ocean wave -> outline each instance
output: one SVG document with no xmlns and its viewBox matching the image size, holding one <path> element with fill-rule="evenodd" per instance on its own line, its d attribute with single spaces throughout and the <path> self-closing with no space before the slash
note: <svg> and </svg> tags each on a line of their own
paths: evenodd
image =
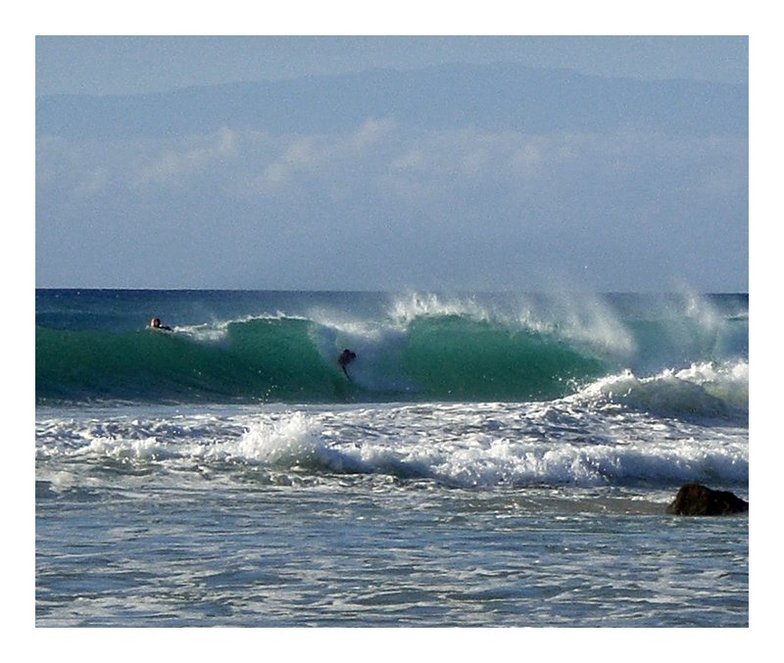
<svg viewBox="0 0 784 663">
<path fill-rule="evenodd" d="M 180 482 L 235 477 L 260 483 L 325 481 L 346 478 L 434 482 L 449 487 L 473 489 L 537 486 L 620 486 L 639 485 L 672 486 L 692 480 L 724 485 L 748 482 L 748 442 L 744 429 L 727 429 L 724 434 L 687 423 L 668 423 L 640 413 L 609 417 L 606 411 L 577 406 L 568 399 L 548 403 L 520 405 L 483 404 L 471 405 L 430 404 L 364 407 L 344 406 L 340 409 L 296 409 L 213 417 L 177 415 L 139 416 L 97 421 L 63 418 L 38 424 L 37 461 L 41 478 L 61 490 L 88 486 L 118 474 L 143 477 L 151 473 Z"/>
<path fill-rule="evenodd" d="M 413 294 L 392 297 L 381 315 L 313 305 L 306 311 L 290 315 L 281 309 L 192 324 L 178 324 L 170 334 L 143 329 L 127 330 L 64 329 L 39 326 L 36 332 L 36 392 L 39 403 L 112 400 L 150 402 L 295 402 L 549 400 L 575 393 L 604 378 L 620 392 L 624 368 L 637 377 L 638 383 L 625 385 L 640 399 L 653 401 L 658 391 L 644 380 L 668 370 L 677 373 L 691 366 L 715 364 L 748 357 L 748 320 L 740 309 L 724 315 L 709 303 L 688 301 L 675 308 L 654 299 L 641 311 L 624 311 L 622 305 L 598 296 L 545 298 L 531 295 L 482 300 L 476 296 L 453 297 Z M 730 403 L 733 393 L 716 394 L 722 382 L 701 385 L 707 410 L 709 396 Z M 343 348 L 350 348 L 358 355 L 344 376 L 336 360 Z M 674 399 L 696 400 L 683 387 Z M 670 394 L 685 380 L 671 376 Z"/>
<path fill-rule="evenodd" d="M 603 371 L 602 360 L 553 336 L 452 316 L 414 319 L 405 329 L 379 324 L 326 324 L 299 318 L 257 318 L 208 327 L 161 333 L 147 330 L 120 334 L 39 329 L 36 338 L 38 401 L 54 400 L 115 399 L 150 401 L 220 401 L 230 400 L 334 402 L 364 400 L 550 398 L 570 392 L 571 381 L 596 376 Z M 349 379 L 342 373 L 336 359 L 345 346 L 357 353 L 357 360 L 348 368 Z"/>
<path fill-rule="evenodd" d="M 601 399 L 661 416 L 686 416 L 702 418 L 721 418 L 736 421 L 747 419 L 749 398 L 748 361 L 744 359 L 730 361 L 694 363 L 681 370 L 667 369 L 655 375 L 641 378 L 628 371 L 603 377 L 586 386 L 575 398 L 596 400 Z"/>
</svg>

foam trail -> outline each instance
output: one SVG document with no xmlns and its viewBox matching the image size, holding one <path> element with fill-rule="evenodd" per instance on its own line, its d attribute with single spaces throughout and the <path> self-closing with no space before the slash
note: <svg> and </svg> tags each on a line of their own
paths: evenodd
<svg viewBox="0 0 784 663">
<path fill-rule="evenodd" d="M 481 488 L 542 486 L 673 485 L 683 481 L 700 480 L 730 484 L 748 481 L 748 447 L 745 429 L 729 427 L 705 431 L 700 423 L 656 418 L 650 411 L 608 409 L 600 402 L 577 396 L 541 404 L 425 405 L 344 408 L 337 412 L 321 409 L 293 410 L 226 417 L 181 416 L 177 422 L 165 418 L 120 418 L 98 429 L 93 422 L 68 419 L 39 423 L 37 459 L 39 466 L 53 465 L 52 473 L 41 476 L 61 492 L 121 475 L 161 474 L 175 479 L 182 474 L 215 479 L 251 472 L 256 481 L 272 476 L 301 480 L 326 481 L 334 475 L 354 475 L 426 481 L 457 488 Z M 63 444 L 62 440 L 83 440 L 77 444 Z"/>
</svg>

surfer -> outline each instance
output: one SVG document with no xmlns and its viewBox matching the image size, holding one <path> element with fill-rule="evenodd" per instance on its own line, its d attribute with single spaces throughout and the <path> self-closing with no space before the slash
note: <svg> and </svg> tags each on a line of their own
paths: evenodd
<svg viewBox="0 0 784 663">
<path fill-rule="evenodd" d="M 338 362 L 345 375 L 349 378 L 346 368 L 347 365 L 353 361 L 356 357 L 356 353 L 348 349 L 344 349 L 338 358 Z"/>
<path fill-rule="evenodd" d="M 158 330 L 168 331 L 172 331 L 171 327 L 161 324 L 161 320 L 155 316 L 150 322 L 150 328 Z"/>
</svg>

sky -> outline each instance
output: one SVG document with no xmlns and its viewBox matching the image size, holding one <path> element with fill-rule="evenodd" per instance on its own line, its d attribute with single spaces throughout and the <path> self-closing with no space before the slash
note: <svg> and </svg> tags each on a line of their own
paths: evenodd
<svg viewBox="0 0 784 663">
<path fill-rule="evenodd" d="M 220 126 L 108 136 L 88 128 L 108 125 L 97 103 L 82 117 L 83 135 L 38 129 L 35 136 L 35 284 L 39 287 L 529 290 L 560 288 L 606 290 L 748 290 L 748 137 L 733 131 L 690 135 L 666 129 L 666 114 L 679 121 L 670 93 L 655 97 L 648 105 L 665 123 L 607 127 L 582 108 L 553 108 L 562 125 L 535 127 L 476 122 L 476 108 L 491 108 L 497 91 L 467 99 L 456 89 L 445 109 L 468 118 L 463 126 L 442 125 L 374 107 L 363 118 L 352 114 L 372 90 L 362 89 L 324 110 L 351 123 L 249 126 L 228 113 Z M 710 13 L 667 0 L 627 12 L 622 2 L 555 2 L 537 10 L 515 10 L 491 0 L 479 8 L 453 7 L 448 15 L 424 2 L 398 2 L 368 14 L 363 3 L 344 0 L 331 4 L 292 1 L 284 7 L 248 15 L 228 0 L 219 8 L 194 5 L 186 15 L 164 3 L 142 2 L 117 12 L 101 12 L 101 3 L 79 0 L 70 7 L 44 2 L 26 21 L 33 29 L 33 94 L 41 100 L 57 95 L 128 95 L 129 109 L 144 95 L 243 81 L 305 81 L 382 69 L 416 72 L 433 65 L 503 63 L 553 72 L 558 67 L 589 75 L 594 96 L 607 94 L 602 82 L 618 77 L 649 83 L 677 80 L 731 85 L 744 92 L 749 80 L 748 32 L 770 22 L 759 12 L 714 4 Z M 758 38 L 752 53 L 765 53 Z M 182 128 L 192 118 L 184 110 Z"/>
<path fill-rule="evenodd" d="M 100 94 L 127 94 L 169 90 L 180 87 L 242 81 L 288 79 L 311 75 L 337 74 L 373 68 L 412 69 L 453 62 L 489 63 L 498 61 L 518 63 L 529 67 L 568 68 L 590 74 L 648 79 L 683 78 L 738 83 L 748 82 L 747 44 L 745 38 L 616 37 L 610 40 L 575 36 L 566 38 L 491 36 L 367 37 L 357 36 L 353 38 L 304 36 L 295 39 L 275 35 L 262 39 L 242 36 L 226 37 L 98 37 L 40 38 L 36 51 L 36 91 L 38 95 L 65 93 Z"/>
<path fill-rule="evenodd" d="M 207 288 L 376 290 L 540 290 L 551 289 L 744 291 L 748 289 L 747 135 L 682 135 L 647 127 L 594 127 L 584 108 L 556 109 L 566 116 L 561 126 L 531 130 L 498 122 L 479 128 L 471 109 L 484 103 L 493 115 L 493 95 L 507 93 L 489 86 L 467 96 L 457 86 L 444 106 L 466 110 L 466 126 L 446 126 L 378 106 L 348 125 L 246 127 L 228 110 L 218 126 L 184 135 L 51 135 L 39 129 L 36 140 L 36 285 L 40 287 Z M 139 95 L 243 81 L 313 81 L 315 77 L 389 69 L 416 72 L 433 65 L 505 63 L 547 71 L 560 68 L 587 74 L 598 92 L 606 79 L 711 81 L 745 91 L 748 81 L 748 45 L 745 37 L 99 37 L 39 36 L 36 40 L 36 95 Z M 314 116 L 345 116 L 374 91 L 360 86 L 334 101 L 335 108 L 291 109 Z M 660 114 L 679 113 L 664 92 L 651 102 Z M 84 112 L 82 119 L 99 126 L 103 105 Z M 194 109 L 177 109 L 183 122 Z"/>
</svg>

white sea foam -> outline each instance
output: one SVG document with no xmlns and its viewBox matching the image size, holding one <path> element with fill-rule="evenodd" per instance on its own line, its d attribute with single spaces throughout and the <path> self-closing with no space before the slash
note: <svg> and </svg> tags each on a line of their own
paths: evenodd
<svg viewBox="0 0 784 663">
<path fill-rule="evenodd" d="M 543 485 L 610 485 L 641 481 L 671 483 L 720 477 L 728 482 L 745 481 L 748 475 L 748 457 L 745 437 L 730 434 L 726 440 L 706 440 L 699 436 L 699 429 L 664 427 L 659 433 L 641 418 L 636 425 L 615 426 L 614 430 L 599 427 L 598 419 L 573 413 L 542 435 L 540 420 L 555 421 L 546 409 L 526 421 L 511 409 L 484 427 L 485 416 L 480 412 L 434 406 L 373 410 L 346 410 L 339 419 L 315 417 L 295 412 L 277 421 L 261 421 L 251 426 L 236 447 L 237 457 L 278 467 L 315 468 L 340 473 L 389 474 L 403 478 L 431 479 L 450 486 L 477 487 Z"/>
<path fill-rule="evenodd" d="M 228 334 L 229 322 L 219 322 L 204 324 L 194 325 L 176 326 L 173 331 L 176 333 L 181 333 L 190 337 L 199 342 L 216 343 L 224 341 Z"/>
<path fill-rule="evenodd" d="M 709 362 L 695 363 L 682 370 L 667 369 L 651 377 L 639 377 L 630 371 L 604 377 L 587 386 L 574 399 L 590 399 L 603 398 L 662 415 L 677 415 L 690 414 L 703 417 L 729 417 L 748 413 L 748 363 L 745 359 L 718 363 Z"/>
<path fill-rule="evenodd" d="M 404 327 L 419 317 L 463 316 L 474 320 L 485 321 L 494 317 L 493 312 L 485 306 L 479 303 L 472 297 L 452 297 L 430 293 L 410 293 L 396 297 L 389 308 L 389 319 Z"/>
<path fill-rule="evenodd" d="M 273 321 L 289 319 L 306 319 L 299 316 L 289 315 L 281 311 L 273 313 L 257 315 L 250 314 L 227 320 L 214 320 L 210 322 L 192 325 L 175 326 L 172 331 L 189 336 L 198 342 L 217 343 L 225 341 L 228 337 L 230 328 L 233 325 L 250 323 L 256 321 Z"/>
<path fill-rule="evenodd" d="M 598 381 L 576 395 L 556 401 L 529 403 L 436 404 L 324 407 L 317 406 L 255 413 L 245 410 L 224 416 L 151 414 L 146 416 L 97 422 L 68 418 L 39 425 L 38 463 L 49 468 L 45 473 L 74 472 L 85 461 L 84 470 L 104 464 L 110 469 L 125 465 L 151 471 L 198 472 L 229 475 L 251 467 L 263 472 L 305 474 L 319 481 L 346 474 L 433 481 L 443 485 L 468 488 L 519 487 L 543 485 L 608 486 L 639 483 L 668 484 L 694 480 L 740 483 L 748 480 L 748 432 L 741 424 L 707 428 L 700 422 L 714 415 L 725 416 L 727 406 L 715 407 L 718 397 L 708 395 L 703 385 L 711 385 L 724 373 L 743 381 L 741 367 L 696 367 L 640 380 L 629 373 Z M 670 410 L 698 413 L 698 420 L 670 418 Z"/>
<path fill-rule="evenodd" d="M 142 439 L 125 439 L 98 437 L 91 440 L 89 444 L 75 451 L 74 455 L 109 458 L 120 462 L 154 461 L 175 455 L 167 447 L 154 437 Z"/>
<path fill-rule="evenodd" d="M 221 452 L 245 461 L 272 463 L 295 463 L 302 462 L 311 457 L 317 457 L 324 448 L 319 431 L 309 419 L 301 412 L 295 412 L 290 415 L 275 419 L 265 418 L 251 423 L 240 439 L 219 446 Z"/>
</svg>

